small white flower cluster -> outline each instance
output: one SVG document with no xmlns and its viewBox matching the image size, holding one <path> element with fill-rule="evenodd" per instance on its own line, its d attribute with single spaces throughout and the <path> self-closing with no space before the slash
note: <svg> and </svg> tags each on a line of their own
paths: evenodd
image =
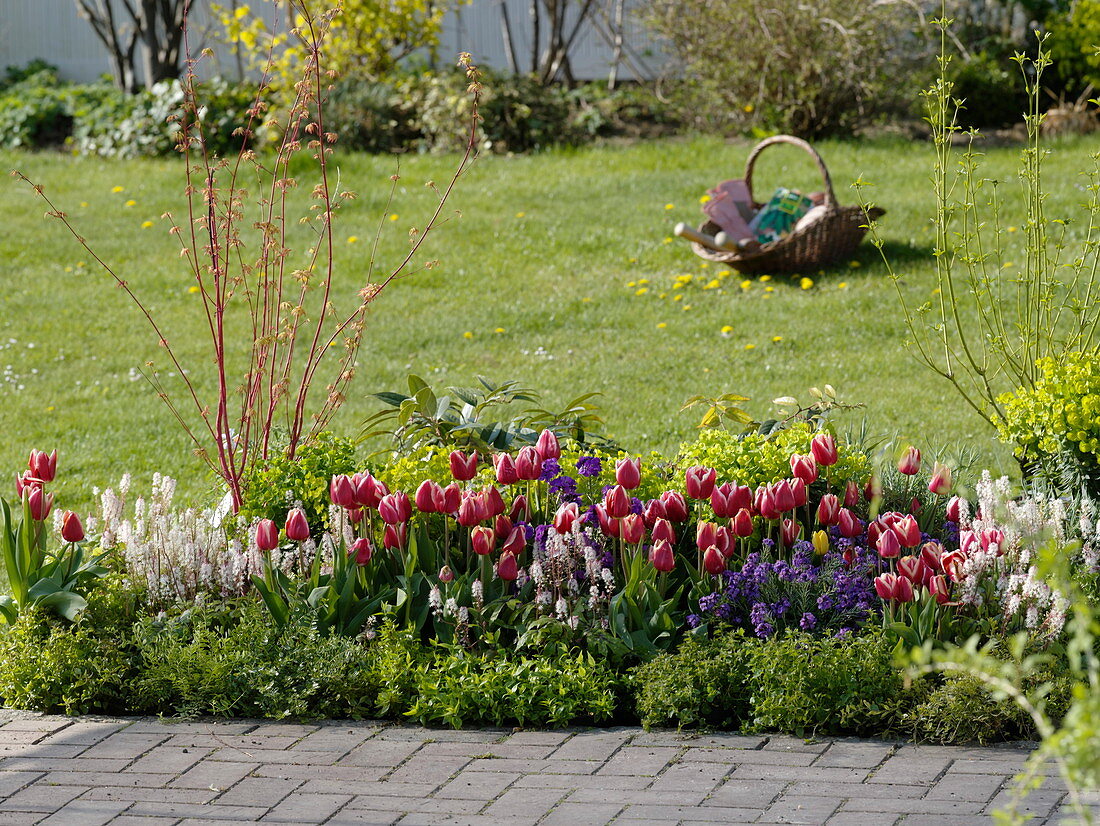
<svg viewBox="0 0 1100 826">
<path fill-rule="evenodd" d="M 150 602 L 162 605 L 180 601 L 199 600 L 206 593 L 223 597 L 242 594 L 249 588 L 252 574 L 262 572 L 262 561 L 252 542 L 247 550 L 239 540 L 228 538 L 225 524 L 218 525 L 211 511 L 199 511 L 193 508 L 178 510 L 172 508 L 176 484 L 170 477 L 155 474 L 149 498 L 139 498 L 134 502 L 132 517 L 126 517 L 126 496 L 131 485 L 128 473 L 121 481 L 117 490 L 107 489 L 100 494 L 100 514 L 94 525 L 100 531 L 102 547 L 119 549 L 131 576 L 146 583 Z"/>
<path fill-rule="evenodd" d="M 535 549 L 535 558 L 528 571 L 536 587 L 535 602 L 540 615 L 552 614 L 575 630 L 579 626 L 583 613 L 588 612 L 604 627 L 608 627 L 607 608 L 614 590 L 615 579 L 611 570 L 604 569 L 598 549 L 602 547 L 602 538 L 592 526 L 584 526 L 577 519 L 569 532 L 563 535 L 552 529 L 547 532 L 544 550 Z M 582 583 L 575 574 L 583 570 L 585 575 Z"/>
</svg>

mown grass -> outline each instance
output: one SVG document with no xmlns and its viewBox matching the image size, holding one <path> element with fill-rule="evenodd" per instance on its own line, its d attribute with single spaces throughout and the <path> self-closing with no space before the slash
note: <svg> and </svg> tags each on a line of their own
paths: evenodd
<svg viewBox="0 0 1100 826">
<path fill-rule="evenodd" d="M 876 251 L 867 244 L 852 261 L 811 275 L 813 287 L 802 289 L 797 278 L 754 279 L 746 291 L 736 273 L 721 279 L 722 289 L 702 290 L 719 268 L 703 266 L 682 241 L 668 241 L 674 222 L 699 220 L 699 195 L 720 179 L 739 176 L 750 145 L 702 138 L 481 159 L 461 183 L 451 206 L 462 211 L 432 238 L 430 255 L 441 265 L 398 282 L 374 305 L 355 383 L 335 429 L 350 435 L 376 406 L 368 392 L 400 388 L 410 370 L 437 384 L 471 384 L 478 373 L 499 380 L 515 378 L 543 392 L 549 407 L 591 390 L 601 392 L 609 432 L 634 451 L 671 450 L 694 432 L 697 416 L 676 412 L 688 395 L 736 392 L 750 397 L 749 410 L 764 417 L 773 398 L 827 382 L 866 410 L 847 415 L 854 426 L 865 416 L 870 431 L 936 449 L 970 445 L 994 471 L 1011 469 L 1009 454 L 947 384 L 909 357 L 896 292 Z M 183 492 L 194 498 L 209 485 L 180 430 L 134 369 L 160 354 L 145 321 L 57 223 L 43 219 L 44 207 L 25 186 L 11 179 L 0 193 L 0 254 L 4 263 L 0 348 L 0 466 L 16 472 L 30 447 L 60 450 L 68 502 L 88 502 L 92 485 L 107 486 L 128 470 L 141 481 L 157 470 L 181 478 Z M 159 316 L 198 382 L 208 386 L 212 368 L 202 348 L 204 322 L 186 270 L 159 215 L 180 208 L 183 172 L 179 159 L 114 161 L 49 154 L 5 154 L 0 162 L 41 182 L 105 259 L 114 265 Z M 820 144 L 842 201 L 852 202 L 851 182 L 860 176 L 874 183 L 873 199 L 888 210 L 881 229 L 908 297 L 925 301 L 933 286 L 929 144 L 885 140 Z M 338 155 L 341 182 L 361 195 L 344 208 L 337 225 L 339 285 L 349 297 L 364 278 L 369 247 L 396 163 L 394 158 Z M 443 181 L 455 158 L 402 157 L 401 185 L 378 257 L 383 268 L 402 254 L 409 225 L 423 226 L 430 203 L 425 180 Z M 1062 145 L 1048 163 L 1048 215 L 1079 219 L 1087 157 L 1100 143 L 1082 140 Z M 757 185 L 765 194 L 778 184 L 817 188 L 815 169 L 796 149 L 770 149 L 758 167 Z M 1006 225 L 1022 224 L 1022 198 L 1015 172 L 1019 149 L 990 149 L 985 173 L 1002 181 Z M 1023 233 L 1008 233 L 1009 258 L 1023 255 Z M 696 276 L 689 288 L 674 291 L 673 280 L 686 272 Z"/>
</svg>

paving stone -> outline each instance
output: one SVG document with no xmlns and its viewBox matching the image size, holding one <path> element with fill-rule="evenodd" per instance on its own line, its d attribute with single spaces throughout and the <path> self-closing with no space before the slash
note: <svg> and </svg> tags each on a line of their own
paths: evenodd
<svg viewBox="0 0 1100 826">
<path fill-rule="evenodd" d="M 24 757 L 11 757 L 0 760 L 0 770 L 7 771 L 38 771 L 93 772 L 120 771 L 131 761 L 127 759 L 85 759 L 81 757 L 72 759 Z"/>
<path fill-rule="evenodd" d="M 417 754 L 406 761 L 395 771 L 389 775 L 389 779 L 394 782 L 402 782 L 441 785 L 470 762 L 470 758 L 458 756 L 441 756 L 437 757 Z"/>
<path fill-rule="evenodd" d="M 932 754 L 921 756 L 913 753 L 908 746 L 901 749 L 883 763 L 867 781 L 874 783 L 905 784 L 931 784 L 953 763 L 951 758 Z"/>
<path fill-rule="evenodd" d="M 332 766 L 340 755 L 330 752 L 322 752 L 298 750 L 252 749 L 247 751 L 237 748 L 223 748 L 217 750 L 211 755 L 211 759 L 218 761 L 241 762 L 261 762 L 271 764 L 281 763 L 322 767 Z"/>
<path fill-rule="evenodd" d="M 967 801 L 930 800 L 926 799 L 905 799 L 885 797 L 881 798 L 852 798 L 845 801 L 841 807 L 842 811 L 892 812 L 902 814 L 916 813 L 941 815 L 977 815 L 983 809 L 983 804 Z"/>
<path fill-rule="evenodd" d="M 391 782 L 376 782 L 367 781 L 355 783 L 351 790 L 358 796 L 377 796 L 403 798 L 425 798 L 433 792 L 437 785 Z"/>
<path fill-rule="evenodd" d="M 310 823 L 321 823 L 352 799 L 352 794 L 328 795 L 292 793 L 259 820 L 263 822 L 283 822 L 299 824 Z"/>
<path fill-rule="evenodd" d="M 135 816 L 128 814 L 124 812 L 108 822 L 109 826 L 175 826 L 178 822 L 178 818 L 167 818 Z"/>
<path fill-rule="evenodd" d="M 603 765 L 603 761 L 549 759 L 545 760 L 535 760 L 504 758 L 474 758 L 464 770 L 471 771 L 536 773 L 559 774 L 578 774 L 593 773 Z"/>
<path fill-rule="evenodd" d="M 630 805 L 624 809 L 620 820 L 615 820 L 616 824 L 633 819 L 655 821 L 667 824 L 675 823 L 688 818 L 700 822 L 715 823 L 752 822 L 758 819 L 762 813 L 762 809 L 750 808 L 725 808 L 715 807 L 704 809 L 697 807 L 644 804 Z"/>
<path fill-rule="evenodd" d="M 533 787 L 570 789 L 595 788 L 610 790 L 643 789 L 650 785 L 652 778 L 640 776 L 592 775 L 544 774 L 528 774 L 520 776 L 514 785 L 517 788 Z"/>
<path fill-rule="evenodd" d="M 682 762 L 671 766 L 649 786 L 652 791 L 668 791 L 689 790 L 695 792 L 709 792 L 716 788 L 730 772 L 731 767 L 723 764 L 715 763 L 694 763 Z"/>
<path fill-rule="evenodd" d="M 892 814 L 880 813 L 848 812 L 838 812 L 826 821 L 826 826 L 895 826 L 899 821 L 900 816 Z"/>
<path fill-rule="evenodd" d="M 236 763 L 221 761 L 206 760 L 193 767 L 177 778 L 173 779 L 168 785 L 183 788 L 210 788 L 221 791 L 228 788 L 260 767 L 260 763 Z M 311 774 L 315 771 L 311 767 Z"/>
<path fill-rule="evenodd" d="M 717 788 L 711 795 L 704 800 L 703 805 L 734 808 L 759 808 L 764 809 L 770 806 L 781 793 L 788 789 L 788 784 L 782 781 L 756 781 L 748 782 L 731 779 Z M 805 784 L 812 787 L 811 794 L 819 794 L 822 786 L 815 784 Z"/>
<path fill-rule="evenodd" d="M 269 810 L 263 807 L 221 806 L 210 804 L 198 806 L 194 805 L 150 802 L 139 802 L 132 805 L 126 814 L 137 815 L 185 818 L 192 818 L 209 821 L 229 821 L 252 822 L 257 820 Z"/>
<path fill-rule="evenodd" d="M 389 797 L 373 795 L 357 795 L 342 809 L 341 813 L 354 810 L 369 810 L 377 812 L 393 812 L 397 813 L 420 812 L 427 813 L 434 812 L 450 814 L 475 814 L 487 805 L 484 800 L 451 798 L 397 797 Z"/>
<path fill-rule="evenodd" d="M 416 813 L 408 813 L 398 821 L 398 826 L 504 826 L 534 826 L 538 819 L 534 816 L 514 815 L 503 821 L 498 817 L 486 815 L 447 815 Z"/>
<path fill-rule="evenodd" d="M 505 743 L 463 743 L 448 742 L 424 744 L 421 748 L 419 754 L 426 756 L 461 756 L 491 759 L 500 758 L 537 760 L 546 758 L 555 751 L 556 746 L 520 745 Z"/>
<path fill-rule="evenodd" d="M 32 772 L 0 771 L 0 798 L 9 796 L 43 776 L 42 772 Z"/>
<path fill-rule="evenodd" d="M 403 813 L 363 810 L 345 810 L 339 812 L 326 822 L 326 826 L 390 826 L 403 817 Z"/>
<path fill-rule="evenodd" d="M 33 826 L 49 815 L 41 813 L 15 812 L 10 812 L 0 811 L 0 826 Z"/>
<path fill-rule="evenodd" d="M 507 736 L 499 745 L 544 746 L 559 746 L 572 736 L 572 732 L 564 731 L 520 731 Z"/>
<path fill-rule="evenodd" d="M 987 826 L 995 822 L 991 816 L 981 815 L 948 815 L 910 814 L 898 822 L 902 826 Z"/>
<path fill-rule="evenodd" d="M 689 748 L 684 754 L 682 759 L 686 762 L 701 762 L 738 763 L 762 765 L 808 766 L 818 758 L 817 753 L 755 750 L 718 749 L 710 748 Z"/>
<path fill-rule="evenodd" d="M 122 724 L 105 722 L 76 722 L 51 734 L 42 740 L 42 744 L 59 745 L 93 745 L 126 727 Z"/>
<path fill-rule="evenodd" d="M 673 747 L 628 746 L 619 749 L 597 772 L 598 775 L 628 775 L 655 776 L 680 754 L 681 749 Z"/>
<path fill-rule="evenodd" d="M 364 743 L 339 759 L 336 765 L 367 766 L 384 766 L 391 767 L 400 763 L 418 751 L 423 746 L 420 741 L 398 741 L 382 739 L 380 735 Z"/>
<path fill-rule="evenodd" d="M 102 786 L 91 789 L 82 795 L 82 800 L 107 800 L 137 802 L 141 801 L 202 804 L 207 803 L 215 797 L 217 792 L 207 789 L 182 789 L 154 788 L 131 786 Z"/>
<path fill-rule="evenodd" d="M 156 788 L 166 786 L 171 777 L 167 775 L 117 772 L 72 772 L 56 771 L 47 773 L 40 782 L 43 784 L 92 787 L 101 786 L 127 786 L 151 788 Z"/>
<path fill-rule="evenodd" d="M 332 726 L 325 726 L 301 739 L 293 748 L 314 751 L 333 751 L 342 754 L 347 753 L 372 737 L 380 730 L 376 728 L 343 728 Z"/>
<path fill-rule="evenodd" d="M 249 732 L 257 728 L 258 723 L 245 721 L 235 722 L 229 722 L 221 720 L 198 721 L 179 721 L 168 719 L 148 719 L 134 721 L 127 729 L 132 732 L 166 733 L 172 736 L 188 733 L 200 734 L 237 735 Z"/>
<path fill-rule="evenodd" d="M 707 796 L 706 791 L 681 789 L 673 790 L 656 790 L 649 789 L 635 790 L 610 790 L 602 788 L 589 788 L 574 790 L 567 799 L 569 803 L 618 803 L 625 805 L 690 806 L 699 806 Z"/>
<path fill-rule="evenodd" d="M 211 750 L 220 748 L 235 749 L 248 753 L 263 752 L 289 749 L 299 742 L 299 738 L 288 736 L 259 736 L 251 733 L 243 734 L 215 734 L 200 732 L 185 732 L 173 736 L 165 742 L 165 746 L 206 748 Z M 325 748 L 318 751 L 327 751 Z"/>
<path fill-rule="evenodd" d="M 827 794 L 822 795 L 822 791 L 827 791 L 827 787 L 813 796 L 795 796 L 787 794 L 771 805 L 764 813 L 760 820 L 781 823 L 819 825 L 826 822 L 831 815 L 838 809 L 844 799 Z"/>
<path fill-rule="evenodd" d="M 266 778 L 246 777 L 225 790 L 216 799 L 217 805 L 273 807 L 305 782 L 278 778 Z"/>
<path fill-rule="evenodd" d="M 0 731 L 11 731 L 24 730 L 28 731 L 53 732 L 66 728 L 73 722 L 72 718 L 55 715 L 36 715 L 12 720 L 4 724 Z"/>
<path fill-rule="evenodd" d="M 612 754 L 626 743 L 630 737 L 629 733 L 621 731 L 612 732 L 578 732 L 570 739 L 564 743 L 551 756 L 556 759 L 583 760 L 591 760 L 602 761 L 608 759 Z"/>
<path fill-rule="evenodd" d="M 895 748 L 888 744 L 841 742 L 834 742 L 811 764 L 816 767 L 830 767 L 875 768 L 890 756 Z"/>
<path fill-rule="evenodd" d="M 384 740 L 413 741 L 422 743 L 432 742 L 496 743 L 503 740 L 507 733 L 502 730 L 433 730 L 410 727 L 388 727 L 378 733 L 377 737 Z"/>
<path fill-rule="evenodd" d="M 733 768 L 733 777 L 738 780 L 777 780 L 800 781 L 818 781 L 824 783 L 852 783 L 863 782 L 867 774 L 867 770 L 851 768 L 823 768 L 791 766 L 754 765 L 742 764 Z"/>
<path fill-rule="evenodd" d="M 521 776 L 517 773 L 460 772 L 459 774 L 440 788 L 434 796 L 438 798 L 459 798 L 475 800 L 481 800 L 487 802 L 494 799 Z"/>
<path fill-rule="evenodd" d="M 526 788 L 506 791 L 484 810 L 485 815 L 494 818 L 511 820 L 514 818 L 525 819 L 530 817 L 541 818 L 557 805 L 567 793 L 562 789 L 552 789 Z"/>
<path fill-rule="evenodd" d="M 15 744 L 0 744 L 0 758 L 11 756 L 15 757 L 24 756 L 33 756 L 39 758 L 51 758 L 70 759 L 78 756 L 87 749 L 88 745 L 73 745 Z"/>
<path fill-rule="evenodd" d="M 830 741 L 823 741 L 809 740 L 781 735 L 771 735 L 762 748 L 766 751 L 801 752 L 816 754 L 824 752 L 830 745 Z"/>
<path fill-rule="evenodd" d="M 548 816 L 540 822 L 539 826 L 604 826 L 617 816 L 623 807 L 617 804 L 585 804 L 563 803 L 552 810 Z"/>
<path fill-rule="evenodd" d="M 1001 775 L 961 774 L 956 774 L 949 772 L 934 785 L 926 795 L 926 799 L 935 800 L 961 800 L 983 802 L 987 802 L 997 793 L 1005 782 L 1007 778 Z"/>
<path fill-rule="evenodd" d="M 155 748 L 126 768 L 126 772 L 163 773 L 177 775 L 186 771 L 211 753 L 213 749 L 191 748 L 183 748 L 164 745 Z"/>
<path fill-rule="evenodd" d="M 139 757 L 168 739 L 168 735 L 151 733 L 132 733 L 124 729 L 119 732 L 110 735 L 88 749 L 82 753 L 81 757 L 89 760 L 112 759 L 127 759 L 132 760 Z"/>
<path fill-rule="evenodd" d="M 919 799 L 927 793 L 929 787 L 912 785 L 897 785 L 862 783 L 828 783 L 827 785 L 811 780 L 792 782 L 786 789 L 788 794 L 800 796 L 818 794 L 824 791 L 833 796 L 844 798 L 855 798 L 878 799 L 883 798 L 906 799 Z"/>
<path fill-rule="evenodd" d="M 41 784 L 36 784 L 23 789 L 6 798 L 0 805 L 0 810 L 8 810 L 51 813 L 56 811 L 85 792 L 87 788 L 68 786 L 56 786 Z"/>
<path fill-rule="evenodd" d="M 250 730 L 248 734 L 263 737 L 290 737 L 296 739 L 303 738 L 318 730 L 321 726 L 277 723 L 260 723 Z"/>
<path fill-rule="evenodd" d="M 385 772 L 389 772 L 389 767 L 328 766 L 322 767 L 285 764 L 274 765 L 261 765 L 252 773 L 260 777 L 274 777 L 309 780 L 313 783 L 319 776 L 327 781 L 339 781 L 355 783 L 380 780 Z"/>
<path fill-rule="evenodd" d="M 0 729 L 0 746 L 18 745 L 21 746 L 34 743 L 45 738 L 50 735 L 46 732 L 35 730 L 18 729 L 12 730 Z"/>
<path fill-rule="evenodd" d="M 1065 797 L 1065 793 L 1059 790 L 1034 790 L 1016 804 L 1015 809 L 1022 814 L 1033 814 L 1041 817 L 1046 816 L 1056 809 Z M 1000 809 L 1007 809 L 1016 799 L 1011 789 L 1005 789 L 998 793 L 989 803 L 984 811 L 992 813 Z"/>
<path fill-rule="evenodd" d="M 127 801 L 103 801 L 77 800 L 68 804 L 49 817 L 38 822 L 43 826 L 102 826 L 112 820 L 131 804 Z"/>
</svg>

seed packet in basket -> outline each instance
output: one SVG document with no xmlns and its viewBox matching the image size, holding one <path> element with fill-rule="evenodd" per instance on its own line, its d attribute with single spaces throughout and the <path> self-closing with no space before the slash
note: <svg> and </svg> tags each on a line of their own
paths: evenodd
<svg viewBox="0 0 1100 826">
<path fill-rule="evenodd" d="M 813 201 L 796 190 L 790 190 L 780 186 L 771 198 L 757 213 L 749 225 L 755 238 L 762 243 L 768 243 L 777 240 L 789 232 L 813 205 Z"/>
<path fill-rule="evenodd" d="M 703 204 L 703 211 L 711 221 L 732 238 L 739 240 L 754 236 L 748 224 L 754 218 L 751 195 L 745 181 L 741 179 L 723 181 L 707 192 L 710 199 Z"/>
</svg>

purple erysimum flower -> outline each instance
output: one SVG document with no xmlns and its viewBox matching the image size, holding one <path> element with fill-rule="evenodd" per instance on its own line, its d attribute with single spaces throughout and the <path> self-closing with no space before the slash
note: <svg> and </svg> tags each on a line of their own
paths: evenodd
<svg viewBox="0 0 1100 826">
<path fill-rule="evenodd" d="M 548 482 L 561 474 L 561 470 L 558 459 L 551 458 L 544 460 L 541 473 L 539 477 L 539 481 Z"/>
<path fill-rule="evenodd" d="M 702 619 L 699 615 L 693 614 L 689 614 L 686 619 L 687 624 L 689 628 L 696 628 L 702 624 Z"/>
<path fill-rule="evenodd" d="M 585 477 L 594 477 L 599 475 L 602 470 L 602 463 L 599 458 L 590 456 L 583 456 L 577 459 L 576 465 L 579 475 Z"/>
<path fill-rule="evenodd" d="M 802 616 L 799 623 L 800 630 L 807 631 L 813 631 L 817 624 L 817 620 L 813 613 L 809 612 L 805 612 Z"/>
</svg>

